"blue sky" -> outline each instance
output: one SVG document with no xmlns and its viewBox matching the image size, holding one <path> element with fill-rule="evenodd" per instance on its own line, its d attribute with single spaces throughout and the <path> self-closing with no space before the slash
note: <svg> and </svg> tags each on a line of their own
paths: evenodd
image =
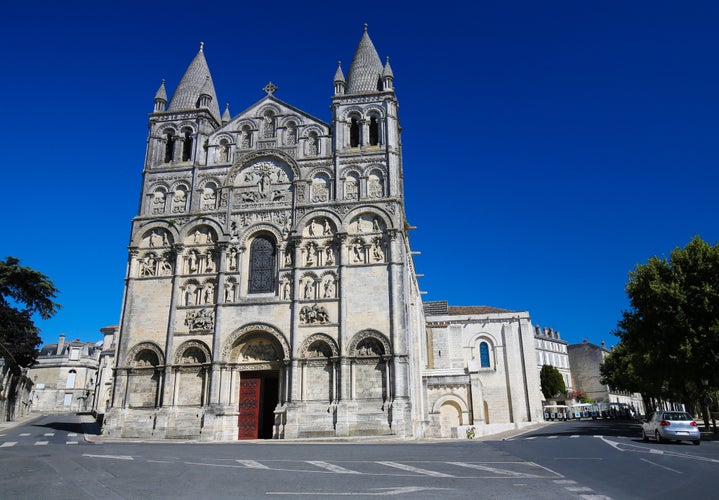
<svg viewBox="0 0 719 500">
<path fill-rule="evenodd" d="M 617 342 L 610 334 L 627 303 L 624 291 L 628 271 L 653 255 L 665 255 L 697 234 L 713 244 L 719 240 L 717 209 L 719 117 L 719 2 L 444 1 L 429 9 L 407 1 L 368 3 L 364 12 L 361 2 L 177 2 L 17 2 L 2 9 L 0 39 L 5 50 L 0 128 L 6 224 L 0 235 L 0 256 L 11 255 L 50 276 L 61 291 L 62 310 L 51 320 L 39 322 L 45 342 L 55 342 L 59 334 L 90 341 L 100 339 L 99 328 L 119 322 L 131 219 L 137 212 L 147 130 L 154 95 L 163 77 L 171 94 L 202 41 L 220 103 L 236 115 L 265 95 L 261 88 L 271 79 L 279 88 L 275 96 L 328 122 L 336 61 L 342 60 L 345 73 L 366 23 L 381 58 L 391 57 L 403 133 L 407 219 L 418 228 L 411 236 L 426 300 L 448 300 L 451 305 L 486 305 L 530 312 L 533 323 L 558 329 L 567 341 Z"/>
</svg>

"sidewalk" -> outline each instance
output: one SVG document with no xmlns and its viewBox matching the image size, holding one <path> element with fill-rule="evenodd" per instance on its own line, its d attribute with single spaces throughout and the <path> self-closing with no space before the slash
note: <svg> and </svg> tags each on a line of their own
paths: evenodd
<svg viewBox="0 0 719 500">
<path fill-rule="evenodd" d="M 36 413 L 31 413 L 26 415 L 19 417 L 12 421 L 6 421 L 0 422 L 0 432 L 9 429 L 22 425 L 33 420 L 41 418 L 47 415 L 44 414 Z"/>
</svg>

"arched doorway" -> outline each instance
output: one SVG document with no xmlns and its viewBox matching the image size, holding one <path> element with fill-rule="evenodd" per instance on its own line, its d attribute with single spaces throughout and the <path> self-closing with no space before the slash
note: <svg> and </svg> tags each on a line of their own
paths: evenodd
<svg viewBox="0 0 719 500">
<path fill-rule="evenodd" d="M 280 437 L 279 424 L 275 421 L 275 411 L 283 399 L 280 394 L 283 389 L 285 347 L 284 338 L 272 328 L 269 332 L 264 329 L 260 330 L 255 326 L 244 328 L 236 333 L 228 357 L 235 370 L 239 371 L 238 439 L 270 439 Z"/>
</svg>

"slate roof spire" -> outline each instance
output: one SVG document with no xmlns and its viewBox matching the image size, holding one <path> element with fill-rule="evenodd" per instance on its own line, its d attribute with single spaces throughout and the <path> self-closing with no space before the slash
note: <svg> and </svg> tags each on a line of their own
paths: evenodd
<svg viewBox="0 0 719 500">
<path fill-rule="evenodd" d="M 218 102 L 211 75 L 204 54 L 203 49 L 204 43 L 201 42 L 199 51 L 191 62 L 176 89 L 171 100 L 167 112 L 191 110 L 198 108 L 201 95 L 210 98 L 208 103 L 208 99 L 204 100 L 212 116 L 220 123 L 221 119 Z"/>
<path fill-rule="evenodd" d="M 381 77 L 383 72 L 383 66 L 378 54 L 368 34 L 367 25 L 365 22 L 364 28 L 364 32 L 355 53 L 347 75 L 346 94 L 355 94 L 376 92 L 382 89 Z"/>
</svg>

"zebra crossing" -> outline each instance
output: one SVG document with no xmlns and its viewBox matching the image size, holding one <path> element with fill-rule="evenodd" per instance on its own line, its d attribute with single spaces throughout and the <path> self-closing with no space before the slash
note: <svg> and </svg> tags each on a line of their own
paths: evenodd
<svg viewBox="0 0 719 500">
<path fill-rule="evenodd" d="M 44 432 L 37 434 L 24 432 L 13 435 L 9 433 L 0 434 L 0 448 L 10 448 L 18 446 L 44 446 L 61 444 L 64 445 L 78 445 L 82 440 L 78 433 L 52 432 Z"/>
</svg>

